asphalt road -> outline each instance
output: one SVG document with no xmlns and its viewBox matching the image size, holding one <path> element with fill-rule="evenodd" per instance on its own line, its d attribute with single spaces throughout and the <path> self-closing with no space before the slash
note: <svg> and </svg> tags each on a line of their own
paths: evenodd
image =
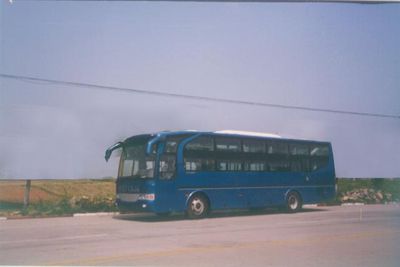
<svg viewBox="0 0 400 267">
<path fill-rule="evenodd" d="M 296 214 L 289 214 L 272 211 L 253 213 L 248 212 L 216 214 L 209 218 L 201 220 L 186 220 L 181 216 L 174 216 L 168 219 L 160 219 L 152 215 L 128 215 L 55 218 L 39 219 L 0 220 L 0 264 L 5 265 L 114 265 L 157 266 L 320 266 L 400 266 L 400 205 L 371 205 L 367 206 L 326 207 L 310 208 Z"/>
</svg>

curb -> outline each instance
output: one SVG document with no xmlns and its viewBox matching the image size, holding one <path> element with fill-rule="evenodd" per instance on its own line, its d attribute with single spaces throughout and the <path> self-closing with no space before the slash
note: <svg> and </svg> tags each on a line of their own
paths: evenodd
<svg viewBox="0 0 400 267">
<path fill-rule="evenodd" d="M 120 213 L 118 212 L 99 212 L 95 213 L 76 213 L 71 216 L 76 217 L 82 217 L 99 216 L 104 216 L 117 215 Z"/>
<path fill-rule="evenodd" d="M 302 206 L 305 208 L 311 208 L 320 207 L 316 204 L 307 204 Z"/>
<path fill-rule="evenodd" d="M 0 221 L 10 220 L 14 220 L 33 219 L 40 219 L 53 218 L 72 217 L 80 217 L 99 216 L 107 216 L 118 215 L 121 213 L 117 212 L 99 212 L 97 213 L 84 213 L 66 214 L 62 215 L 40 216 L 14 216 L 4 217 L 0 217 Z"/>
<path fill-rule="evenodd" d="M 53 215 L 47 216 L 43 215 L 37 216 L 14 216 L 6 217 L 6 220 L 15 220 L 32 219 L 42 219 L 55 218 L 59 218 L 72 217 L 72 215 L 70 214 L 66 214 L 62 215 Z"/>
</svg>

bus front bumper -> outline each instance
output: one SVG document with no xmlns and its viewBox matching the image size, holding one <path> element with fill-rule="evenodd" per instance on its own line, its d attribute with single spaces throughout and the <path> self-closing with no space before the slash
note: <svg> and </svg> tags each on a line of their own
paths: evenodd
<svg viewBox="0 0 400 267">
<path fill-rule="evenodd" d="M 153 211 L 154 194 L 135 194 L 124 193 L 120 194 L 117 194 L 116 201 L 116 205 L 120 211 Z"/>
<path fill-rule="evenodd" d="M 134 202 L 130 202 L 124 201 L 117 199 L 115 203 L 117 207 L 119 210 L 124 212 L 124 211 L 128 212 L 129 211 L 142 212 L 146 212 L 153 211 L 153 208 L 150 202 L 149 204 L 148 201 L 141 201 L 141 200 Z"/>
</svg>

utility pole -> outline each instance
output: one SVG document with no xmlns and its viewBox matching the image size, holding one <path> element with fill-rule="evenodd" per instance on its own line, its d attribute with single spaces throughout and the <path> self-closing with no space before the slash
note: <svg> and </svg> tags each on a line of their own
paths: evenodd
<svg viewBox="0 0 400 267">
<path fill-rule="evenodd" d="M 24 208 L 27 208 L 29 205 L 30 192 L 31 184 L 31 180 L 27 180 L 26 183 L 25 187 L 24 200 Z"/>
</svg>

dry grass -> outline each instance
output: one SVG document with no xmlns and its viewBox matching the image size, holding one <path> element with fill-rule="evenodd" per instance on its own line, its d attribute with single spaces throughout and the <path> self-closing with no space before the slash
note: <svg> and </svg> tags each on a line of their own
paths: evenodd
<svg viewBox="0 0 400 267">
<path fill-rule="evenodd" d="M 42 201 L 56 201 L 66 197 L 71 198 L 73 197 L 78 198 L 84 196 L 90 198 L 102 197 L 106 198 L 115 196 L 115 181 L 110 179 L 111 180 L 34 180 L 31 182 L 30 201 L 32 203 L 36 203 Z M 0 181 L 0 202 L 15 203 L 23 203 L 25 187 L 25 181 Z"/>
<path fill-rule="evenodd" d="M 115 197 L 115 179 L 94 180 L 86 179 L 84 180 L 34 180 L 31 182 L 30 201 L 30 208 L 23 210 L 23 204 L 26 181 L 22 181 L 0 180 L 0 214 L 7 215 L 11 213 L 28 213 L 43 214 L 41 213 L 52 214 L 55 212 L 58 214 L 76 212 L 114 210 L 113 204 Z M 62 205 L 62 209 L 58 208 Z"/>
</svg>

